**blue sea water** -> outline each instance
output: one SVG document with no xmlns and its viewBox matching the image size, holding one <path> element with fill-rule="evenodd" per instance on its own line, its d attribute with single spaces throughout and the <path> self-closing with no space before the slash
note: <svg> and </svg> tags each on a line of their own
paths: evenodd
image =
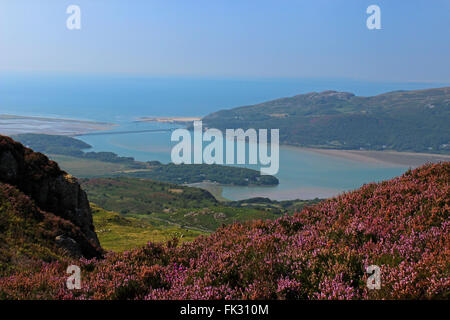
<svg viewBox="0 0 450 320">
<path fill-rule="evenodd" d="M 0 114 L 65 117 L 103 121 L 128 121 L 141 116 L 202 116 L 217 110 L 258 103 L 273 99 L 315 91 L 333 90 L 353 92 L 358 95 L 374 95 L 389 91 L 428 88 L 443 86 L 446 84 L 428 83 L 388 83 L 361 81 L 344 79 L 261 79 L 167 78 L 109 75 L 52 74 L 0 73 Z"/>
<path fill-rule="evenodd" d="M 447 84 L 425 83 L 384 83 L 337 79 L 216 79 L 194 78 L 160 78 L 108 75 L 17 74 L 0 73 L 0 114 L 8 114 L 94 120 L 120 124 L 113 130 L 120 131 L 165 128 L 171 125 L 159 123 L 140 123 L 133 120 L 145 116 L 202 116 L 218 110 L 257 103 L 273 99 L 314 91 L 335 90 L 352 92 L 358 95 L 374 95 L 389 91 L 427 88 L 444 86 Z M 228 199 L 242 199 L 254 196 L 265 196 L 275 199 L 284 199 L 324 197 L 360 187 L 362 184 L 387 179 L 402 173 L 408 168 L 353 161 L 316 153 L 302 149 L 289 147 L 280 147 L 280 169 L 277 175 L 281 184 L 276 187 L 224 187 L 223 194 Z M 132 156 L 141 161 L 156 160 L 166 163 L 170 161 L 170 152 L 173 145 L 170 141 L 170 132 L 149 132 L 115 135 L 82 136 L 81 139 L 92 145 L 95 151 L 111 151 L 123 156 Z"/>
</svg>

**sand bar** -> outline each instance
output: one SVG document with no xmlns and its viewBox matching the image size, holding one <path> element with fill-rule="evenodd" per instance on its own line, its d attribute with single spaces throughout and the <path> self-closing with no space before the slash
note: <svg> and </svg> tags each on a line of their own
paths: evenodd
<svg viewBox="0 0 450 320">
<path fill-rule="evenodd" d="M 37 117 L 26 116 L 6 115 L 0 115 L 0 134 L 7 135 L 11 135 L 25 133 L 54 134 L 55 135 L 66 135 L 70 136 L 110 129 L 115 125 L 110 123 L 89 121 L 84 120 L 64 119 Z"/>
<path fill-rule="evenodd" d="M 355 161 L 394 166 L 408 167 L 415 168 L 427 163 L 432 162 L 432 163 L 450 161 L 450 155 L 438 154 L 422 153 L 387 151 L 352 150 L 317 149 L 311 148 L 300 148 L 302 149 L 322 154 L 351 160 Z"/>
<path fill-rule="evenodd" d="M 135 121 L 142 122 L 154 122 L 173 123 L 186 123 L 201 120 L 201 117 L 141 117 L 143 118 L 139 118 Z"/>
</svg>

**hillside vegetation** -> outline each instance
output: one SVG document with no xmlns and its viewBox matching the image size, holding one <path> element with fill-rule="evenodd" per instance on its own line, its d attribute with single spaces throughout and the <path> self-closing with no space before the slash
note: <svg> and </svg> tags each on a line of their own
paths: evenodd
<svg viewBox="0 0 450 320">
<path fill-rule="evenodd" d="M 217 204 L 217 202 L 211 194 L 203 189 L 193 188 L 149 180 L 144 179 L 122 178 L 104 178 L 82 179 L 80 181 L 83 188 L 88 194 L 90 201 L 105 209 L 115 211 L 123 214 L 130 213 L 136 213 L 149 214 L 166 209 L 185 208 L 201 208 Z"/>
<path fill-rule="evenodd" d="M 176 240 L 161 244 L 150 243 L 141 248 L 121 253 L 109 254 L 104 260 L 85 260 L 44 264 L 37 271 L 22 272 L 0 279 L 0 298 L 107 299 L 371 299 L 448 299 L 450 295 L 450 220 L 450 162 L 427 165 L 391 180 L 376 184 L 368 184 L 359 189 L 306 208 L 292 216 L 284 216 L 274 221 L 261 220 L 224 226 L 210 236 L 202 236 L 191 242 L 177 246 Z M 81 290 L 71 291 L 65 288 L 65 268 L 69 262 L 81 266 L 83 281 Z M 368 265 L 379 265 L 381 272 L 381 290 L 369 290 L 366 285 L 368 275 L 365 271 Z"/>
<path fill-rule="evenodd" d="M 42 260 L 48 262 L 60 259 L 67 255 L 63 248 L 58 247 L 54 240 L 62 231 L 66 234 L 70 234 L 74 237 L 81 236 L 81 232 L 72 224 L 52 214 L 39 210 L 30 198 L 25 195 L 16 188 L 6 184 L 0 183 L 0 275 L 7 274 L 23 268 L 28 268 L 34 264 L 40 264 Z"/>
<path fill-rule="evenodd" d="M 220 203 L 210 193 L 202 189 L 182 186 L 144 179 L 119 177 L 121 178 L 104 178 L 84 179 L 80 180 L 82 186 L 89 196 L 90 201 L 102 208 L 119 213 L 128 218 L 133 217 L 155 226 L 163 222 L 186 229 L 208 232 L 212 232 L 224 224 L 229 224 L 235 222 L 242 222 L 257 219 L 275 219 L 284 213 L 293 213 L 295 209 L 317 202 L 319 200 L 307 201 L 294 201 L 278 202 L 263 198 L 244 201 Z"/>
<path fill-rule="evenodd" d="M 97 234 L 102 248 L 116 252 L 120 252 L 143 246 L 150 242 L 158 243 L 160 242 L 164 243 L 176 238 L 181 242 L 190 241 L 201 235 L 206 233 L 195 230 L 184 229 L 170 224 L 155 220 L 150 222 L 145 220 L 121 215 L 115 212 L 107 211 L 92 203 L 93 219 Z"/>
<path fill-rule="evenodd" d="M 371 97 L 358 97 L 351 93 L 330 91 L 309 93 L 275 100 L 259 104 L 215 112 L 203 118 L 204 126 L 223 130 L 227 128 L 249 128 L 280 129 L 280 143 L 309 147 L 340 149 L 392 150 L 401 151 L 450 153 L 450 87 L 423 90 L 391 92 Z"/>
</svg>

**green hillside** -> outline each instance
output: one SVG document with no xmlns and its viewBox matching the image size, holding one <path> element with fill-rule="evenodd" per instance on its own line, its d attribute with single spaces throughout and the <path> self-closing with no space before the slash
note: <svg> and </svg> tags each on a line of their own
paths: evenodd
<svg viewBox="0 0 450 320">
<path fill-rule="evenodd" d="M 124 214 L 133 213 L 151 214 L 158 211 L 162 211 L 166 209 L 191 208 L 202 208 L 216 205 L 217 201 L 210 193 L 204 190 L 196 188 L 192 188 L 148 180 L 120 177 L 122 178 L 105 178 L 83 179 L 80 180 L 81 185 L 88 195 L 90 201 L 106 209 Z"/>
<path fill-rule="evenodd" d="M 203 126 L 221 129 L 232 128 L 280 128 L 280 142 L 284 144 L 322 148 L 346 149 L 388 150 L 422 152 L 450 153 L 450 87 L 423 90 L 391 92 L 371 97 L 359 97 L 351 93 L 330 91 L 309 93 L 275 100 L 259 104 L 215 112 L 203 118 Z"/>
<path fill-rule="evenodd" d="M 41 260 L 49 262 L 60 259 L 65 255 L 63 250 L 55 245 L 53 240 L 57 233 L 55 226 L 60 226 L 63 222 L 53 215 L 40 211 L 30 199 L 17 189 L 9 185 L 0 182 L 0 275 L 9 273 L 13 271 L 28 267 L 34 263 Z"/>
<path fill-rule="evenodd" d="M 110 250 L 116 252 L 120 252 L 143 246 L 150 242 L 156 243 L 169 241 L 175 238 L 179 239 L 181 242 L 190 241 L 201 235 L 205 235 L 206 233 L 194 230 L 184 229 L 167 223 L 154 220 L 150 223 L 142 219 L 123 216 L 115 212 L 105 210 L 93 204 L 91 206 L 93 215 L 93 219 L 97 234 L 99 238 L 101 246 L 106 250 Z"/>
<path fill-rule="evenodd" d="M 175 226 L 179 228 L 205 232 L 212 232 L 221 226 L 235 222 L 241 222 L 258 219 L 275 219 L 285 214 L 289 214 L 308 205 L 317 203 L 319 200 L 305 201 L 284 201 L 280 202 L 262 198 L 249 199 L 245 201 L 219 202 L 208 192 L 202 189 L 142 179 L 122 177 L 118 178 L 105 178 L 81 179 L 80 181 L 91 202 L 107 210 L 120 213 L 122 217 L 137 219 L 159 228 L 162 222 L 167 226 Z"/>
</svg>

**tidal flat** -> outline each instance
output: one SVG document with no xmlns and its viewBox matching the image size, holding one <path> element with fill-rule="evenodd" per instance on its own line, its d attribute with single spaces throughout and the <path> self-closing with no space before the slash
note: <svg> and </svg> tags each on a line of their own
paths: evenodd
<svg viewBox="0 0 450 320">
<path fill-rule="evenodd" d="M 16 115 L 0 115 L 0 134 L 7 135 L 11 135 L 25 133 L 52 134 L 57 135 L 66 135 L 70 136 L 95 132 L 99 131 L 112 129 L 115 125 L 111 123 L 90 121 L 86 120 L 66 119 L 62 119 L 46 117 L 18 116 Z"/>
<path fill-rule="evenodd" d="M 302 149 L 311 151 L 317 153 L 334 157 L 342 158 L 354 161 L 393 166 L 397 166 L 415 168 L 428 163 L 432 163 L 450 161 L 450 155 L 445 154 L 427 153 L 404 152 L 392 151 L 355 150 L 318 149 L 312 148 L 300 148 Z"/>
</svg>

